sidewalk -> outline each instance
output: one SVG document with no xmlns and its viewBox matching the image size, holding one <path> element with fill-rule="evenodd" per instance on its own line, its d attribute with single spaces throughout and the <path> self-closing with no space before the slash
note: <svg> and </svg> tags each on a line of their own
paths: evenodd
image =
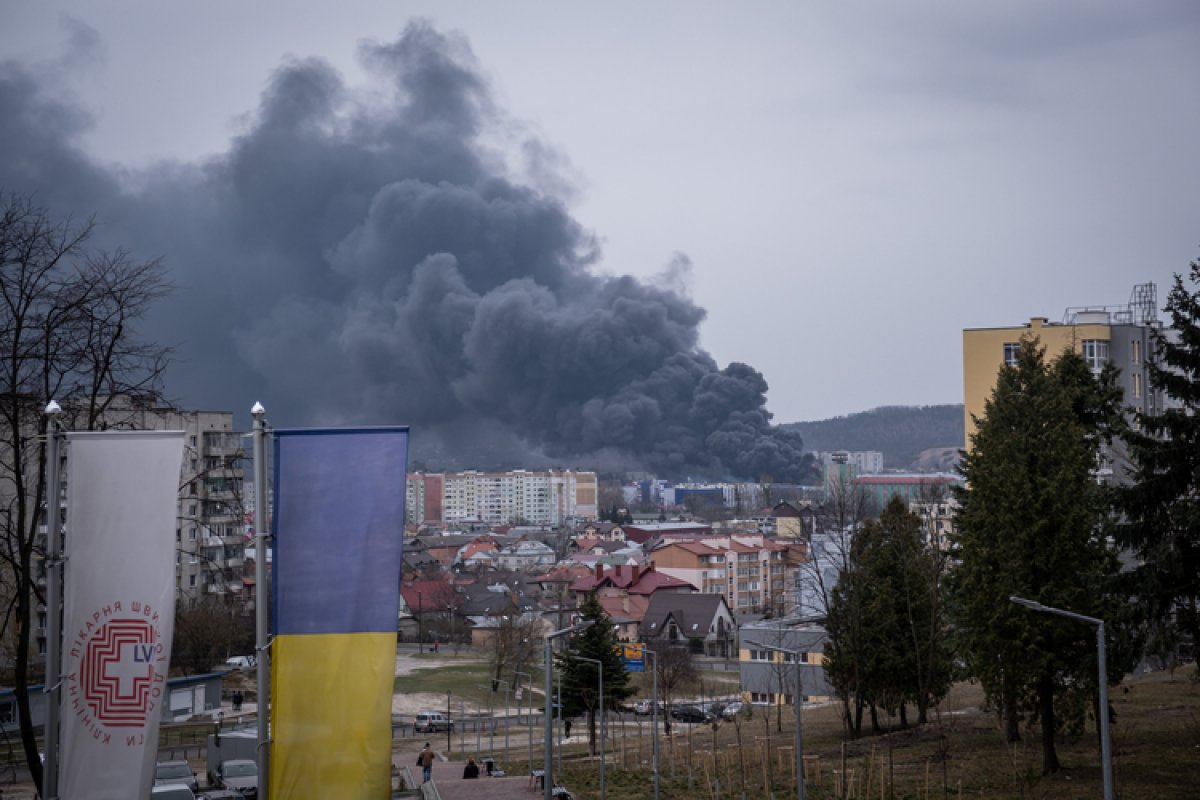
<svg viewBox="0 0 1200 800">
<path fill-rule="evenodd" d="M 481 774 L 478 779 L 464 780 L 462 776 L 466 761 L 442 761 L 440 754 L 432 769 L 432 777 L 443 800 L 478 800 L 485 797 L 489 800 L 537 800 L 543 795 L 538 789 L 532 788 L 529 775 L 524 774 L 501 777 L 488 777 L 480 764 Z M 421 781 L 421 768 L 414 765 L 422 744 L 414 742 L 415 748 L 399 752 L 393 757 L 398 766 L 407 765 L 416 780 Z M 498 768 L 502 769 L 506 766 L 499 763 Z"/>
</svg>

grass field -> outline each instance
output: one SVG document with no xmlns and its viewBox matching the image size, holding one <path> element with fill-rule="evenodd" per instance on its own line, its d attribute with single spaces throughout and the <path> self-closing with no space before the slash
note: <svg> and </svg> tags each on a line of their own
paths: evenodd
<svg viewBox="0 0 1200 800">
<path fill-rule="evenodd" d="M 844 741 L 838 708 L 832 706 L 805 708 L 805 753 L 809 762 L 808 799 L 854 798 L 858 800 L 930 800 L 934 798 L 1052 798 L 1056 800 L 1084 800 L 1103 796 L 1097 732 L 1090 724 L 1083 734 L 1059 740 L 1058 753 L 1063 769 L 1052 776 L 1042 776 L 1040 741 L 1034 729 L 1016 747 L 1005 744 L 996 716 L 980 709 L 982 694 L 978 687 L 967 684 L 956 687 L 927 725 Z M 1112 740 L 1116 796 L 1125 800 L 1189 800 L 1200 797 L 1200 686 L 1193 669 L 1133 677 L 1111 691 L 1115 713 Z M 785 707 L 781 729 L 776 711 L 768 717 L 757 707 L 751 717 L 717 726 L 674 725 L 674 735 L 661 744 L 661 798 L 743 799 L 795 797 L 792 710 Z M 625 800 L 653 799 L 649 726 L 636 727 L 625 717 L 627 725 L 614 731 L 608 745 L 607 797 Z M 598 766 L 578 744 L 566 750 L 562 780 L 580 800 L 599 798 Z M 509 771 L 521 771 L 526 767 L 521 759 Z"/>
</svg>

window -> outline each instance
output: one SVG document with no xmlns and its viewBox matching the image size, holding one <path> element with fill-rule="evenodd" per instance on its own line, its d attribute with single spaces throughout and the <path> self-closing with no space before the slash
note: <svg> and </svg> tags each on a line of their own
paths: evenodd
<svg viewBox="0 0 1200 800">
<path fill-rule="evenodd" d="M 1082 345 L 1082 354 L 1089 367 L 1094 374 L 1098 374 L 1108 362 L 1109 358 L 1109 340 L 1083 340 Z"/>
<path fill-rule="evenodd" d="M 1017 363 L 1017 358 L 1019 350 L 1019 343 L 1010 343 L 1003 344 L 1003 357 L 1005 366 L 1015 367 Z"/>
<path fill-rule="evenodd" d="M 1141 346 L 1141 342 L 1139 339 L 1131 340 L 1131 362 L 1136 365 L 1140 363 L 1141 353 L 1140 354 Z"/>
<path fill-rule="evenodd" d="M 1132 376 L 1133 379 L 1132 384 L 1132 393 L 1134 398 L 1141 398 L 1142 392 L 1141 373 L 1134 373 Z"/>
</svg>

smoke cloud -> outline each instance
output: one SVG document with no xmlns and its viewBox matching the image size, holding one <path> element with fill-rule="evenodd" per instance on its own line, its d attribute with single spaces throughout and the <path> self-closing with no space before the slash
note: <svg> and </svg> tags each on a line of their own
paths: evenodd
<svg viewBox="0 0 1200 800">
<path fill-rule="evenodd" d="M 600 247 L 560 200 L 569 181 L 552 149 L 520 130 L 498 107 L 465 39 L 414 22 L 394 42 L 361 44 L 360 57 L 376 83 L 351 88 L 329 64 L 316 59 L 288 61 L 275 72 L 244 129 L 225 152 L 198 163 L 164 163 L 139 171 L 100 165 L 77 145 L 91 120 L 51 88 L 50 79 L 11 62 L 0 66 L 0 189 L 29 193 L 57 214 L 98 215 L 107 244 L 128 246 L 141 257 L 165 256 L 177 292 L 157 309 L 148 334 L 179 345 L 167 391 L 189 408 L 240 409 L 260 399 L 278 424 L 411 424 L 415 458 L 435 467 L 554 464 L 647 469 L 664 476 L 798 480 L 808 469 L 799 436 L 772 427 L 765 403 L 767 384 L 760 372 L 740 362 L 721 368 L 697 343 L 704 311 L 677 289 L 598 271 Z M 677 279 L 690 266 L 681 255 L 668 271 Z"/>
</svg>

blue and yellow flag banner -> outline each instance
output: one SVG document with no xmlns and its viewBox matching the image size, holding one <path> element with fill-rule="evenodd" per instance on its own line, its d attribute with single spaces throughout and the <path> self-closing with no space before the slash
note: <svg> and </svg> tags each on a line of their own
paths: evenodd
<svg viewBox="0 0 1200 800">
<path fill-rule="evenodd" d="M 373 800 L 390 797 L 391 749 L 391 700 L 394 686 L 396 631 L 405 509 L 408 427 L 275 431 L 273 541 L 272 752 L 270 762 L 270 795 L 280 799 Z"/>
</svg>

